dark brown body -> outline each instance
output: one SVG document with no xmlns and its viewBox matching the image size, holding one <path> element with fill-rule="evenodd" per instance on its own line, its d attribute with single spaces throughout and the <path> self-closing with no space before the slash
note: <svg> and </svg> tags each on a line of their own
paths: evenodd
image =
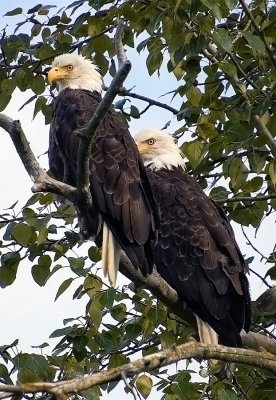
<svg viewBox="0 0 276 400">
<path fill-rule="evenodd" d="M 111 109 L 106 114 L 94 137 L 91 153 L 90 180 L 90 186 L 94 208 L 106 223 L 135 267 L 141 269 L 142 273 L 146 274 L 151 271 L 153 262 L 153 250 L 150 243 L 155 237 L 154 219 L 152 210 L 154 205 L 151 190 L 146 173 L 135 143 L 120 115 Z M 50 130 L 49 151 L 49 162 L 50 170 L 54 177 L 59 180 L 75 186 L 77 182 L 77 157 L 80 138 L 77 135 L 77 130 L 84 127 L 89 122 L 101 99 L 100 94 L 80 89 L 72 89 L 66 88 L 60 92 L 55 101 L 54 115 Z"/>
<path fill-rule="evenodd" d="M 181 168 L 163 169 L 152 171 L 148 168 L 147 170 L 153 190 L 156 203 L 160 211 L 160 223 L 158 237 L 158 242 L 155 252 L 155 264 L 160 275 L 174 288 L 189 307 L 201 320 L 208 323 L 217 332 L 222 343 L 231 346 L 241 346 L 240 330 L 249 330 L 251 319 L 250 297 L 247 279 L 245 275 L 245 264 L 244 259 L 236 242 L 232 228 L 223 210 L 217 207 L 206 195 L 194 179 Z"/>
</svg>

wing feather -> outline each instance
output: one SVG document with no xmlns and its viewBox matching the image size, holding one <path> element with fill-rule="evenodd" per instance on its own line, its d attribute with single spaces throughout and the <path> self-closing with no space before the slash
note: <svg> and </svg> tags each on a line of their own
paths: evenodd
<svg viewBox="0 0 276 400">
<path fill-rule="evenodd" d="M 208 323 L 219 335 L 222 341 L 226 344 L 235 346 L 241 343 L 239 334 L 242 328 L 248 329 L 250 322 L 250 299 L 247 280 L 245 274 L 245 263 L 235 239 L 232 229 L 225 215 L 210 201 L 196 182 L 181 167 L 173 170 L 163 169 L 156 171 L 148 170 L 156 201 L 160 211 L 160 225 L 158 235 L 158 242 L 155 253 L 155 263 L 158 271 L 169 284 L 176 289 L 179 295 L 199 318 Z"/>
</svg>

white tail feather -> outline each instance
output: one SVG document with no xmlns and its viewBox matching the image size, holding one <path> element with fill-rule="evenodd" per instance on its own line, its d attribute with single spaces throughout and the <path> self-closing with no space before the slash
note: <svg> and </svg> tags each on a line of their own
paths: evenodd
<svg viewBox="0 0 276 400">
<path fill-rule="evenodd" d="M 121 252 L 121 247 L 108 227 L 104 221 L 103 224 L 103 229 L 102 252 L 102 260 L 103 270 L 104 276 L 107 276 L 111 285 L 115 288 L 119 268 L 119 264 Z"/>
<path fill-rule="evenodd" d="M 218 344 L 218 337 L 217 333 L 213 330 L 209 324 L 203 321 L 199 318 L 196 316 L 197 323 L 198 327 L 198 331 L 201 343 L 210 344 L 214 344 L 214 345 Z"/>
</svg>

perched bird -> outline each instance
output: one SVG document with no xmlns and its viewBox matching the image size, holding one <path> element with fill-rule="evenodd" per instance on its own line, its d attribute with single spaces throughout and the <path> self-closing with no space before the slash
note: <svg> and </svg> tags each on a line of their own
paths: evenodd
<svg viewBox="0 0 276 400">
<path fill-rule="evenodd" d="M 158 272 L 178 294 L 196 316 L 200 340 L 205 343 L 214 344 L 218 343 L 218 336 L 222 344 L 230 346 L 242 346 L 240 334 L 242 329 L 249 331 L 251 319 L 250 297 L 248 283 L 245 273 L 245 262 L 234 236 L 234 232 L 223 210 L 208 198 L 198 184 L 185 170 L 184 160 L 181 153 L 171 136 L 161 131 L 153 130 L 143 130 L 135 138 L 139 151 L 143 158 L 153 191 L 155 201 L 160 213 L 160 223 L 158 231 L 158 241 L 155 251 L 155 264 Z"/>
<path fill-rule="evenodd" d="M 98 216 L 102 239 L 102 260 L 104 272 L 109 278 L 111 284 L 115 286 L 121 250 L 122 248 L 134 266 L 140 269 L 143 274 L 151 272 L 153 261 L 153 253 L 150 244 L 155 234 L 155 223 L 152 209 L 153 203 L 152 193 L 143 164 L 134 141 L 129 132 L 125 122 L 121 119 L 120 115 L 111 108 L 106 114 L 93 139 L 90 163 L 90 188 L 93 204 L 93 209 Z M 48 153 L 50 172 L 57 179 L 72 186 L 77 186 L 77 157 L 80 138 L 77 134 L 78 130 L 85 127 L 93 115 L 101 99 L 102 85 L 102 79 L 97 66 L 87 59 L 80 55 L 70 54 L 63 54 L 55 58 L 51 68 L 48 72 L 48 80 L 50 84 L 57 83 L 59 93 L 54 102 L 54 110 L 49 137 L 49 149 Z"/>
</svg>

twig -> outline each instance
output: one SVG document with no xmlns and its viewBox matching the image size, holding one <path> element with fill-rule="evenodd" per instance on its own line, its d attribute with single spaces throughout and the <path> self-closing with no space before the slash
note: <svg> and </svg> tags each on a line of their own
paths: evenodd
<svg viewBox="0 0 276 400">
<path fill-rule="evenodd" d="M 134 400 L 137 400 L 136 393 L 135 395 L 134 387 L 131 386 L 127 380 L 127 378 L 125 373 L 124 370 L 121 374 L 122 380 L 123 380 L 125 385 L 129 390 L 133 396 Z"/>
<path fill-rule="evenodd" d="M 250 240 L 244 229 L 244 228 L 241 224 L 241 228 L 242 232 L 248 243 L 256 253 L 257 253 L 261 256 L 261 260 L 266 259 L 267 261 L 267 257 L 265 257 L 253 244 Z"/>
<path fill-rule="evenodd" d="M 153 105 L 167 110 L 171 112 L 175 115 L 177 115 L 179 112 L 180 111 L 166 104 L 149 98 L 145 96 L 134 93 L 129 90 L 122 90 L 117 94 L 120 96 L 125 96 L 141 100 L 147 102 L 151 105 Z"/>
<path fill-rule="evenodd" d="M 249 196 L 233 197 L 229 198 L 220 200 L 216 200 L 217 203 L 221 203 L 222 204 L 226 202 L 226 203 L 237 202 L 241 202 L 239 201 L 246 202 L 244 201 L 252 202 L 270 200 L 276 197 L 276 193 L 272 193 L 269 195 L 260 196 L 250 197 Z"/>
<path fill-rule="evenodd" d="M 273 286 L 269 284 L 268 285 L 268 281 L 267 283 L 264 277 L 263 277 L 254 270 L 252 268 L 248 268 L 249 272 L 250 272 L 258 277 L 268 288 L 272 288 Z M 258 251 L 257 249 L 256 251 Z"/>
</svg>

